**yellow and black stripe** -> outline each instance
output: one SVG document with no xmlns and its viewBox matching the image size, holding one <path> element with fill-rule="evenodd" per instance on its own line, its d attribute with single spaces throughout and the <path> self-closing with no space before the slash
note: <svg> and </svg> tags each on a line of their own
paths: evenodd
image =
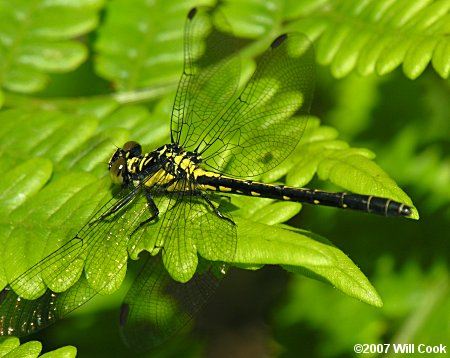
<svg viewBox="0 0 450 358">
<path fill-rule="evenodd" d="M 223 192 L 229 194 L 234 194 L 260 197 L 291 201 L 350 209 L 387 216 L 407 216 L 411 215 L 411 208 L 406 205 L 400 203 L 386 198 L 341 192 L 329 192 L 305 188 L 298 188 L 281 185 L 273 185 L 247 180 L 236 179 L 211 172 L 204 172 L 201 168 L 196 176 L 197 187 L 201 190 Z"/>
<path fill-rule="evenodd" d="M 289 187 L 290 186 L 267 184 L 249 180 L 237 179 L 211 171 L 207 171 L 201 168 L 201 158 L 195 152 L 187 152 L 175 144 L 165 145 L 150 153 L 141 154 L 140 145 L 135 142 L 125 143 L 124 149 L 118 149 L 111 160 L 110 169 L 113 182 L 143 184 L 150 192 L 155 186 L 168 192 L 184 191 L 192 192 L 193 195 L 198 195 L 203 192 L 217 192 L 282 200 L 351 209 L 386 216 L 410 216 L 412 212 L 411 207 L 390 199 L 380 197 L 340 192 L 327 192 L 314 189 Z M 152 207 L 157 210 L 153 203 Z"/>
</svg>

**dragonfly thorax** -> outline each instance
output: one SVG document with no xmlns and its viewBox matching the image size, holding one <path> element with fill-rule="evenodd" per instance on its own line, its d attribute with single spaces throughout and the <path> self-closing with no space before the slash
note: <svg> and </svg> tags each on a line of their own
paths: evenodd
<svg viewBox="0 0 450 358">
<path fill-rule="evenodd" d="M 156 175 L 157 177 L 164 176 L 170 181 L 174 178 L 181 179 L 186 179 L 192 176 L 201 161 L 200 157 L 197 153 L 186 151 L 176 143 L 167 144 L 151 152 L 143 153 L 140 145 L 136 142 L 131 141 L 126 143 L 122 148 L 118 148 L 112 157 L 109 163 L 109 169 L 112 182 L 118 184 L 128 184 L 132 182 L 140 182 Z"/>
</svg>

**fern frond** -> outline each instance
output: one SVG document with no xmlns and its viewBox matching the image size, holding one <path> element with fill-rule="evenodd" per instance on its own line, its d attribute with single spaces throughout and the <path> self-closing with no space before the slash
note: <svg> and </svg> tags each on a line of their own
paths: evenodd
<svg viewBox="0 0 450 358">
<path fill-rule="evenodd" d="M 415 79 L 424 71 L 430 62 L 438 74 L 446 79 L 450 72 L 450 39 L 448 35 L 450 19 L 450 2 L 446 0 L 407 1 L 403 0 L 384 1 L 374 0 L 360 1 L 343 0 L 323 2 L 318 6 L 302 6 L 303 12 L 296 15 L 305 17 L 291 26 L 296 30 L 304 32 L 317 41 L 317 59 L 321 64 L 330 66 L 332 74 L 337 78 L 343 77 L 354 70 L 365 76 L 374 73 L 385 75 L 401 65 L 404 73 L 409 79 Z"/>
<path fill-rule="evenodd" d="M 257 223 L 251 220 L 239 218 L 237 222 L 238 234 L 240 238 L 237 249 L 234 264 L 241 267 L 253 269 L 266 264 L 277 264 L 289 271 L 309 276 L 329 284 L 350 296 L 377 307 L 384 306 L 381 298 L 365 276 L 345 253 L 337 248 L 324 238 L 306 231 L 297 230 L 287 227 L 273 226 Z"/>
<path fill-rule="evenodd" d="M 76 357 L 77 349 L 72 346 L 66 346 L 46 353 L 42 355 L 40 355 L 42 348 L 42 344 L 37 341 L 31 341 L 21 344 L 18 338 L 14 337 L 9 337 L 5 338 L 0 338 L 0 357 L 6 356 L 12 358 L 19 358 L 23 357 L 32 358 L 36 357 L 57 358 L 69 358 Z"/>
<path fill-rule="evenodd" d="M 186 14 L 192 5 L 188 2 L 178 3 L 172 0 L 173 6 L 166 4 L 157 7 L 151 2 L 119 0 L 108 4 L 106 10 L 107 14 L 105 22 L 99 30 L 99 36 L 95 46 L 98 53 L 96 64 L 96 71 L 103 77 L 113 82 L 116 88 L 121 91 L 149 87 L 153 85 L 170 81 L 177 81 L 182 65 L 182 60 L 184 25 Z M 127 16 L 123 16 L 126 12 Z"/>
<path fill-rule="evenodd" d="M 54 72 L 66 72 L 74 69 L 82 63 L 87 57 L 87 48 L 78 41 L 69 39 L 85 34 L 96 27 L 98 19 L 98 12 L 103 4 L 104 0 L 85 0 L 73 2 L 57 0 L 44 2 L 26 1 L 15 1 L 1 0 L 0 5 L 0 86 L 12 91 L 28 93 L 35 92 L 44 88 L 48 80 L 47 73 Z"/>
</svg>

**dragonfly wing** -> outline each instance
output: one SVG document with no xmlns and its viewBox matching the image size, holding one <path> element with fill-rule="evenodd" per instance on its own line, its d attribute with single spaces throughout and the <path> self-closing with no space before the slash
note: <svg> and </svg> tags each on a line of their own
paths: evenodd
<svg viewBox="0 0 450 358">
<path fill-rule="evenodd" d="M 70 240 L 58 249 L 44 258 L 18 277 L 11 281 L 9 285 L 0 292 L 0 335 L 10 335 L 21 336 L 37 331 L 48 326 L 91 299 L 97 293 L 111 293 L 119 287 L 125 275 L 128 256 L 127 252 L 128 232 L 130 228 L 123 224 L 127 217 L 120 212 L 103 219 L 99 219 L 118 204 L 130 193 L 130 189 L 124 189 L 97 210 L 86 225 Z"/>
<path fill-rule="evenodd" d="M 314 87 L 314 54 L 312 46 L 308 39 L 300 34 L 286 34 L 277 38 L 263 55 L 258 59 L 256 70 L 237 99 L 230 105 L 222 116 L 216 119 L 215 124 L 204 140 L 205 144 L 202 154 L 205 164 L 214 169 L 220 168 L 223 162 L 228 164 L 220 171 L 231 175 L 241 177 L 253 176 L 261 174 L 273 168 L 285 159 L 295 148 L 305 129 L 312 99 Z"/>
<path fill-rule="evenodd" d="M 187 150 L 195 150 L 197 146 L 202 145 L 202 139 L 214 124 L 214 119 L 218 117 L 237 90 L 240 78 L 241 66 L 239 57 L 232 56 L 244 42 L 231 36 L 230 27 L 222 13 L 205 7 L 199 7 L 191 10 L 186 20 L 184 46 L 184 66 L 173 107 L 171 122 L 171 131 L 172 141 L 177 143 Z"/>
<path fill-rule="evenodd" d="M 207 260 L 224 262 L 229 263 L 233 261 L 237 244 L 236 228 L 230 219 L 220 218 L 216 210 L 222 210 L 215 197 L 209 196 L 210 205 L 200 194 L 188 189 L 188 182 L 179 181 L 180 191 L 174 192 L 160 192 L 152 189 L 151 194 L 156 205 L 160 211 L 158 219 L 145 224 L 143 228 L 132 235 L 129 245 L 131 257 L 137 259 L 140 252 L 145 250 L 153 255 L 161 254 L 164 265 L 169 274 L 176 282 L 188 282 L 193 276 L 197 268 L 199 256 Z M 214 209 L 211 205 L 218 206 L 218 209 Z"/>
<path fill-rule="evenodd" d="M 121 309 L 119 323 L 121 334 L 128 347 L 134 351 L 145 351 L 156 347 L 175 334 L 190 321 L 193 316 L 197 313 L 208 300 L 217 287 L 222 275 L 219 270 L 215 271 L 211 265 L 201 272 L 196 273 L 191 280 L 185 283 L 175 282 L 166 271 L 160 255 L 153 257 L 149 257 L 125 298 Z"/>
<path fill-rule="evenodd" d="M 211 168 L 233 176 L 245 177 L 259 175 L 275 167 L 291 153 L 302 136 L 306 125 L 314 88 L 314 53 L 311 43 L 304 35 L 298 34 L 283 35 L 276 39 L 270 47 L 258 60 L 255 72 L 241 92 L 238 91 L 241 71 L 241 62 L 237 52 L 244 42 L 232 38 L 230 29 L 220 12 L 199 8 L 190 12 L 186 23 L 184 53 L 184 67 L 173 108 L 171 125 L 172 140 L 187 150 L 201 152 L 205 164 Z M 293 117 L 296 112 L 300 116 Z"/>
<path fill-rule="evenodd" d="M 85 278 L 82 278 L 66 291 L 61 293 L 55 293 L 47 289 L 44 294 L 37 299 L 33 300 L 28 300 L 18 296 L 9 286 L 0 292 L 0 336 L 10 335 L 17 336 L 24 336 L 38 331 L 52 324 L 83 304 L 88 301 L 97 294 L 97 291 L 90 287 Z"/>
<path fill-rule="evenodd" d="M 188 190 L 158 196 L 159 192 L 153 191 L 154 199 L 161 211 L 158 220 L 147 224 L 141 234 L 131 238 L 131 243 L 134 248 L 144 248 L 140 240 L 149 240 L 146 250 L 155 255 L 149 258 L 127 294 L 121 312 L 120 326 L 123 337 L 131 349 L 140 351 L 152 348 L 168 339 L 186 324 L 200 309 L 213 293 L 226 270 L 227 264 L 233 261 L 237 243 L 236 227 L 230 219 L 220 218 L 216 211 L 221 209 L 220 205 L 215 211 L 204 197 Z M 211 196 L 210 201 L 212 205 L 217 205 Z M 181 188 L 188 183 L 180 183 Z M 221 211 L 222 216 L 227 214 Z"/>
</svg>

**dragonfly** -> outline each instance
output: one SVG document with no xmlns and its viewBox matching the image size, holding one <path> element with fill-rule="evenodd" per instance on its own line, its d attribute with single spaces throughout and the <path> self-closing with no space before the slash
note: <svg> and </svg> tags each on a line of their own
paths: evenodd
<svg viewBox="0 0 450 358">
<path fill-rule="evenodd" d="M 241 195 L 330 206 L 389 216 L 409 217 L 412 213 L 411 206 L 386 198 L 348 193 L 338 193 L 259 182 L 247 179 L 271 170 L 288 157 L 296 146 L 305 130 L 314 90 L 314 53 L 311 43 L 303 34 L 281 34 L 256 61 L 256 69 L 245 83 L 241 84 L 241 60 L 236 51 L 239 43 L 229 34 L 227 22 L 217 13 L 207 8 L 192 8 L 186 19 L 184 45 L 184 65 L 174 102 L 171 119 L 171 142 L 150 152 L 143 152 L 140 143 L 130 141 L 115 151 L 109 163 L 111 180 L 122 187 L 112 198 L 100 207 L 72 239 L 14 280 L 0 292 L 0 335 L 25 336 L 47 327 L 99 294 L 111 293 L 113 287 L 125 277 L 128 257 L 137 259 L 141 251 L 148 251 L 145 263 L 128 292 L 120 309 L 119 328 L 126 344 L 133 350 L 147 350 L 165 342 L 188 322 L 208 300 L 233 261 L 237 243 L 236 225 L 226 205 L 228 195 Z M 109 254 L 107 259 L 103 255 L 105 247 Z"/>
</svg>

